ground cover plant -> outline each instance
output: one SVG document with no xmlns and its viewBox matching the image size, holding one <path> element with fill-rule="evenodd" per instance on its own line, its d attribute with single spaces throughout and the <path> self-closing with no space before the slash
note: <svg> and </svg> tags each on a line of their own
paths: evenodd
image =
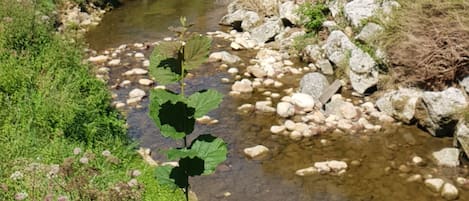
<svg viewBox="0 0 469 201">
<path fill-rule="evenodd" d="M 145 164 L 135 151 L 136 146 L 127 137 L 124 121 L 110 106 L 110 94 L 104 83 L 96 80 L 89 70 L 90 66 L 83 62 L 83 46 L 79 42 L 71 43 L 55 33 L 55 17 L 52 13 L 57 5 L 42 6 L 44 1 L 21 0 L 2 0 L 0 4 L 0 153 L 0 200 L 169 200 L 174 201 L 183 199 L 183 194 L 162 187 L 155 182 L 153 168 Z"/>
</svg>

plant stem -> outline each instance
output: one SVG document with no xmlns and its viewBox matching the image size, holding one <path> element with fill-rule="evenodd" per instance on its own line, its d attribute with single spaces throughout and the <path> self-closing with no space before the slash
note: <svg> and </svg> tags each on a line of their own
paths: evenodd
<svg viewBox="0 0 469 201">
<path fill-rule="evenodd" d="M 185 189 L 185 193 L 186 201 L 189 201 L 189 186 L 186 186 Z"/>
</svg>

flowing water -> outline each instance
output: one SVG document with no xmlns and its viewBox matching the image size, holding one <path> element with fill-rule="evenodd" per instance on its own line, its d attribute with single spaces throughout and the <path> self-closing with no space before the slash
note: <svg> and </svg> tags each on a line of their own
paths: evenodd
<svg viewBox="0 0 469 201">
<path fill-rule="evenodd" d="M 252 103 L 265 97 L 257 93 L 248 99 L 234 98 L 226 95 L 219 109 L 208 115 L 219 120 L 218 124 L 207 126 L 197 126 L 195 134 L 210 133 L 222 137 L 228 144 L 229 152 L 227 161 L 221 165 L 214 175 L 192 178 L 192 187 L 201 201 L 229 200 L 234 201 L 315 201 L 332 200 L 336 201 L 387 200 L 413 200 L 417 201 L 434 200 L 442 200 L 438 194 L 431 193 L 422 182 L 407 183 L 406 179 L 412 174 L 433 175 L 453 182 L 457 176 L 467 176 L 468 172 L 466 167 L 456 168 L 439 168 L 432 162 L 431 153 L 445 147 L 453 146 L 450 138 L 434 138 L 413 126 L 386 126 L 378 133 L 360 133 L 352 135 L 335 133 L 319 135 L 308 140 L 299 142 L 292 141 L 284 137 L 272 135 L 269 130 L 271 125 L 278 125 L 282 120 L 276 116 L 255 113 L 245 114 L 238 113 L 236 108 L 243 103 Z M 124 2 L 123 6 L 116 9 L 106 15 L 100 25 L 89 32 L 87 37 L 91 47 L 100 50 L 128 43 L 159 40 L 171 34 L 165 27 L 178 25 L 179 15 L 186 15 L 190 21 L 196 22 L 194 28 L 198 32 L 214 31 L 221 28 L 216 24 L 226 10 L 226 1 L 196 0 L 135 0 Z M 148 115 L 148 100 L 145 98 L 141 108 L 131 108 L 126 111 L 128 120 L 130 135 L 140 141 L 142 146 L 151 148 L 156 153 L 152 156 L 159 160 L 165 159 L 158 151 L 175 145 L 172 141 L 162 138 Z M 207 64 L 195 73 L 195 77 L 188 80 L 188 93 L 203 89 L 214 88 L 225 94 L 229 92 L 230 84 L 221 84 L 220 79 L 229 76 L 226 72 L 217 68 L 217 64 Z M 349 168 L 343 176 L 318 175 L 306 177 L 299 177 L 294 174 L 297 169 L 309 167 L 316 161 L 343 160 L 348 162 Z M 242 152 L 244 148 L 253 146 L 261 143 L 271 150 L 269 157 L 261 161 L 248 160 Z M 112 69 L 110 86 L 121 82 L 120 74 L 129 68 L 142 66 L 132 57 L 122 59 L 128 65 Z M 428 163 L 423 168 L 411 165 L 411 157 L 418 155 Z M 123 101 L 131 88 L 143 87 L 133 84 L 129 87 L 114 90 Z M 298 87 L 299 76 L 285 79 L 286 87 Z M 247 61 L 253 56 L 253 52 L 234 52 Z M 226 42 L 215 40 L 214 50 L 227 47 Z M 460 190 L 460 200 L 469 200 L 469 194 L 464 190 Z M 397 169 L 401 165 L 406 165 L 412 169 L 405 173 Z M 360 161 L 359 165 L 349 165 L 352 160 Z M 143 52 L 148 57 L 151 50 Z M 140 77 L 132 77 L 134 82 Z M 243 66 L 238 66 L 242 72 Z"/>
</svg>

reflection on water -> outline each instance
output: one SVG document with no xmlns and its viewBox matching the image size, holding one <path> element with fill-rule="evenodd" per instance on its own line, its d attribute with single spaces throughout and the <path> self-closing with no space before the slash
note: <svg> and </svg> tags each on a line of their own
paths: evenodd
<svg viewBox="0 0 469 201">
<path fill-rule="evenodd" d="M 105 48 L 114 47 L 124 43 L 128 43 L 148 41 L 154 41 L 171 35 L 167 28 L 170 26 L 179 26 L 179 16 L 186 16 L 189 22 L 194 23 L 193 30 L 198 32 L 215 31 L 218 27 L 218 22 L 221 16 L 226 10 L 224 6 L 227 0 L 132 0 L 125 0 L 122 6 L 113 10 L 104 17 L 102 22 L 98 26 L 91 29 L 87 34 L 87 40 L 91 48 L 97 50 L 101 50 Z"/>
<path fill-rule="evenodd" d="M 467 168 L 440 168 L 435 166 L 431 158 L 432 152 L 452 145 L 451 139 L 443 138 L 433 138 L 414 127 L 385 127 L 382 132 L 350 135 L 338 134 L 324 134 L 302 142 L 295 142 L 280 136 L 271 135 L 269 131 L 271 125 L 279 124 L 281 120 L 274 116 L 253 113 L 245 115 L 238 114 L 236 108 L 243 103 L 263 99 L 262 95 L 256 94 L 248 100 L 239 99 L 226 96 L 219 109 L 208 114 L 221 122 L 212 126 L 196 126 L 195 135 L 208 132 L 221 137 L 228 143 L 229 151 L 228 159 L 214 175 L 192 178 L 193 189 L 201 201 L 325 201 L 385 201 L 406 200 L 413 201 L 442 200 L 440 196 L 432 193 L 421 183 L 407 183 L 406 179 L 411 175 L 418 173 L 423 175 L 430 174 L 452 181 L 458 176 L 467 176 Z M 128 1 L 121 7 L 107 15 L 100 26 L 90 32 L 88 38 L 93 47 L 101 48 L 117 46 L 123 43 L 151 40 L 168 36 L 167 25 L 177 25 L 178 15 L 182 13 L 200 23 L 195 27 L 201 32 L 217 29 L 217 22 L 225 8 L 207 0 L 168 0 L 164 1 L 150 0 Z M 128 114 L 129 134 L 139 140 L 142 146 L 151 148 L 155 153 L 154 158 L 161 160 L 165 158 L 157 151 L 173 146 L 175 142 L 161 137 L 153 123 L 148 116 L 147 98 L 140 109 L 129 109 Z M 230 84 L 221 84 L 220 79 L 230 75 L 217 69 L 215 64 L 207 64 L 195 73 L 196 77 L 188 81 L 187 92 L 191 93 L 203 89 L 214 88 L 227 95 L 230 88 Z M 294 174 L 296 170 L 311 166 L 315 161 L 344 160 L 349 164 L 349 168 L 344 176 L 317 175 L 308 177 L 299 177 Z M 244 148 L 253 146 L 261 143 L 271 150 L 270 157 L 263 161 L 254 161 L 246 159 L 242 152 Z M 122 58 L 122 62 L 131 65 L 112 68 L 110 85 L 116 84 L 122 73 L 131 68 L 143 66 L 132 57 Z M 147 90 L 150 88 L 136 85 L 138 77 L 134 77 L 130 88 L 121 88 L 115 91 L 123 101 L 130 90 L 137 87 Z M 422 156 L 428 165 L 424 167 L 415 167 L 409 162 L 414 155 Z M 289 82 L 285 82 L 285 87 L 297 87 L 299 77 L 289 77 Z M 253 52 L 234 52 L 248 61 Z M 408 165 L 412 170 L 404 174 L 398 170 L 399 165 Z M 460 191 L 460 200 L 469 200 L 467 191 Z M 359 166 L 350 166 L 352 160 L 361 161 Z M 329 142 L 325 145 L 320 142 L 323 138 Z M 229 45 L 220 41 L 214 41 L 218 44 Z M 227 192 L 231 193 L 227 198 L 223 195 Z M 243 73 L 243 67 L 237 65 Z M 147 57 L 151 52 L 144 52 Z"/>
</svg>

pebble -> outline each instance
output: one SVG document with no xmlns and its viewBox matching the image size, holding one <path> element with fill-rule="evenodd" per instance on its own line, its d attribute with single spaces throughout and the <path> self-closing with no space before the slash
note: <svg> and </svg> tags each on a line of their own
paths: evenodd
<svg viewBox="0 0 469 201">
<path fill-rule="evenodd" d="M 439 193 L 444 183 L 444 181 L 442 179 L 438 178 L 429 178 L 431 179 L 426 179 L 424 183 L 427 188 L 428 188 L 432 191 L 436 193 Z"/>
<path fill-rule="evenodd" d="M 109 67 L 110 66 L 116 66 L 120 64 L 121 62 L 121 60 L 119 59 L 114 59 L 108 62 Z"/>
<path fill-rule="evenodd" d="M 268 154 L 269 150 L 268 148 L 262 145 L 256 145 L 256 146 L 244 149 L 244 154 L 250 158 L 255 160 L 264 158 L 267 154 Z"/>
<path fill-rule="evenodd" d="M 106 62 L 109 58 L 108 56 L 102 55 L 98 55 L 100 56 L 90 57 L 88 60 L 88 61 L 96 63 L 102 63 Z"/>
<path fill-rule="evenodd" d="M 129 92 L 129 98 L 143 98 L 146 94 L 143 90 L 136 88 Z"/>
<path fill-rule="evenodd" d="M 233 68 L 229 68 L 227 72 L 234 75 L 234 74 L 238 74 L 239 72 L 240 71 L 236 68 L 232 67 Z"/>
<path fill-rule="evenodd" d="M 273 127 L 272 125 L 270 129 L 271 133 L 275 134 L 279 134 L 283 132 L 284 130 L 285 132 L 286 127 L 284 126 L 280 126 L 274 125 Z"/>
<path fill-rule="evenodd" d="M 422 175 L 418 174 L 415 174 L 413 175 L 409 177 L 408 177 L 406 181 L 409 182 L 421 182 L 423 179 Z"/>
<path fill-rule="evenodd" d="M 313 167 L 307 167 L 309 168 L 300 169 L 295 172 L 296 175 L 301 176 L 309 176 L 317 174 L 319 172 L 317 168 Z"/>
<path fill-rule="evenodd" d="M 412 163 L 415 165 L 420 166 L 424 166 L 425 164 L 424 160 L 420 157 L 418 156 L 414 156 L 412 159 Z"/>
<path fill-rule="evenodd" d="M 153 84 L 154 82 L 154 81 L 149 79 L 143 78 L 144 79 L 139 79 L 138 83 L 139 81 L 139 84 L 146 86 L 149 86 Z"/>
<path fill-rule="evenodd" d="M 289 136 L 290 136 L 290 139 L 297 141 L 302 139 L 303 136 L 301 132 L 295 130 L 291 132 Z"/>
<path fill-rule="evenodd" d="M 444 199 L 449 200 L 454 200 L 458 198 L 459 194 L 458 190 L 454 185 L 449 183 L 445 183 L 442 189 L 441 195 Z"/>
<path fill-rule="evenodd" d="M 139 53 L 135 53 L 134 57 L 137 58 L 144 58 L 145 57 L 143 53 L 137 52 Z"/>
<path fill-rule="evenodd" d="M 229 78 L 221 78 L 221 82 L 224 83 L 230 83 L 231 81 L 230 82 Z"/>
<path fill-rule="evenodd" d="M 150 61 L 148 60 L 144 60 L 142 63 L 143 67 L 149 67 L 150 65 Z"/>
<path fill-rule="evenodd" d="M 129 80 L 125 80 L 123 81 L 118 85 L 121 87 L 126 87 L 130 85 L 131 85 L 131 81 Z"/>
<path fill-rule="evenodd" d="M 124 76 L 139 75 L 145 75 L 149 72 L 147 70 L 140 68 L 135 68 L 133 69 L 132 69 L 123 73 Z"/>
<path fill-rule="evenodd" d="M 125 103 L 120 102 L 116 102 L 115 104 L 115 108 L 117 109 L 121 109 L 121 108 L 125 107 Z"/>
</svg>

